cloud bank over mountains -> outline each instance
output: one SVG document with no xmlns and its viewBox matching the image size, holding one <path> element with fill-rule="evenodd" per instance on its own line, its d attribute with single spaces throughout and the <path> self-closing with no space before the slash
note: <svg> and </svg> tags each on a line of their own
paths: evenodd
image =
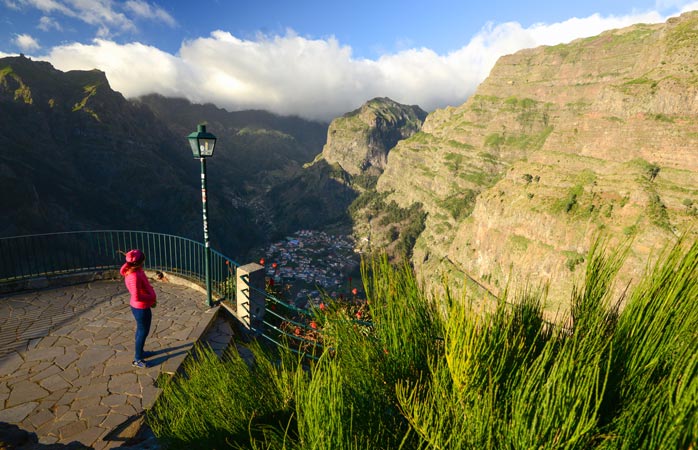
<svg viewBox="0 0 698 450">
<path fill-rule="evenodd" d="M 211 103 L 229 110 L 264 109 L 277 113 L 327 121 L 359 106 L 371 97 L 386 96 L 404 104 L 417 104 L 428 111 L 464 102 L 487 76 L 499 57 L 525 48 L 569 42 L 577 38 L 596 35 L 605 30 L 624 27 L 636 23 L 658 23 L 668 19 L 658 11 L 603 17 L 597 14 L 556 23 L 539 23 L 526 28 L 515 22 L 485 25 L 464 47 L 447 54 L 438 54 L 427 48 L 413 48 L 382 56 L 376 60 L 353 57 L 351 48 L 334 38 L 314 39 L 300 36 L 290 29 L 283 35 L 259 35 L 253 39 L 241 39 L 224 30 L 213 31 L 209 36 L 183 41 L 176 55 L 137 42 L 120 44 L 109 38 L 107 29 L 89 44 L 68 43 L 39 52 L 39 43 L 29 35 L 16 36 L 33 58 L 50 61 L 59 70 L 86 70 L 97 68 L 105 72 L 113 88 L 130 97 L 156 92 L 166 96 L 183 97 L 197 103 Z M 127 3 L 132 13 L 175 25 L 174 19 L 162 10 L 155 10 L 145 2 L 132 1 Z M 109 16 L 114 23 L 131 25 L 127 18 L 113 12 Z M 698 1 L 682 7 L 681 12 L 698 9 Z M 44 26 L 58 26 L 47 18 Z"/>
</svg>

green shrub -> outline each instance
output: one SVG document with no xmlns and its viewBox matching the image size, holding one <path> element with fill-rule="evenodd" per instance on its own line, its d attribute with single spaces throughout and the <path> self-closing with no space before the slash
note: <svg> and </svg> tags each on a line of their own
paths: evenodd
<svg viewBox="0 0 698 450">
<path fill-rule="evenodd" d="M 253 344 L 254 364 L 247 364 L 233 351 L 219 361 L 210 349 L 200 349 L 185 364 L 183 372 L 166 385 L 154 408 L 147 412 L 148 424 L 168 448 L 342 449 L 694 449 L 698 444 L 698 308 L 698 242 L 679 241 L 668 250 L 628 295 L 624 310 L 619 310 L 620 299 L 613 296 L 615 277 L 630 247 L 608 250 L 601 240 L 590 249 L 584 280 L 572 291 L 570 317 L 560 317 L 558 326 L 544 321 L 542 306 L 546 291 L 512 290 L 491 308 L 484 308 L 474 299 L 455 298 L 448 289 L 436 300 L 425 295 L 409 266 L 392 267 L 385 257 L 362 264 L 363 280 L 372 327 L 356 323 L 339 308 L 317 312 L 326 346 L 318 361 L 301 361 L 283 346 L 272 354 Z"/>
</svg>

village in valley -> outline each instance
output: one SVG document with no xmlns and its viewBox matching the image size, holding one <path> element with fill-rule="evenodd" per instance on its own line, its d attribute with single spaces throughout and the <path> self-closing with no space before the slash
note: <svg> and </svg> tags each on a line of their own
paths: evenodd
<svg viewBox="0 0 698 450">
<path fill-rule="evenodd" d="M 351 295 L 352 290 L 356 288 L 362 289 L 359 271 L 360 258 L 356 252 L 353 239 L 349 236 L 337 236 L 314 230 L 300 230 L 294 234 L 272 244 L 264 251 L 264 255 L 260 262 L 265 268 L 267 278 L 286 299 L 290 303 L 300 308 L 308 307 L 310 302 L 317 306 L 325 294 L 334 298 Z"/>
</svg>

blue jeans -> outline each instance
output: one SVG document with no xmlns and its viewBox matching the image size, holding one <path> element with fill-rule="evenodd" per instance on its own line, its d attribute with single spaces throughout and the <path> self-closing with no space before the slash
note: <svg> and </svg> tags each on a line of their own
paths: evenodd
<svg viewBox="0 0 698 450">
<path fill-rule="evenodd" d="M 150 330 L 152 318 L 152 313 L 150 308 L 138 309 L 131 306 L 131 310 L 136 321 L 135 346 L 135 351 L 134 360 L 143 360 L 143 350 L 146 338 L 148 335 Z"/>
</svg>

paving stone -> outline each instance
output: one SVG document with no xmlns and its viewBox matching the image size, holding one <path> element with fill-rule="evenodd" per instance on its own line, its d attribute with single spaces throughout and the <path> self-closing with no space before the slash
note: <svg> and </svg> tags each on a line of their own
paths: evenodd
<svg viewBox="0 0 698 450">
<path fill-rule="evenodd" d="M 70 334 L 70 336 L 74 339 L 81 343 L 82 345 L 91 346 L 94 344 L 94 332 L 83 329 Z"/>
<path fill-rule="evenodd" d="M 53 413 L 47 409 L 41 409 L 37 408 L 37 412 L 28 416 L 26 420 L 35 426 L 37 429 L 51 420 L 54 420 L 55 417 Z"/>
<path fill-rule="evenodd" d="M 71 440 L 83 443 L 84 444 L 90 446 L 90 448 L 96 448 L 95 446 L 108 431 L 102 428 L 96 427 L 91 427 L 93 428 L 88 428 L 84 431 L 80 433 L 74 435 L 70 437 Z M 102 448 L 109 448 L 107 447 L 99 447 Z"/>
<path fill-rule="evenodd" d="M 94 449 L 94 444 L 100 441 L 101 439 L 107 431 L 101 428 L 97 427 L 89 427 L 85 429 L 85 430 L 70 437 L 70 440 L 79 442 L 84 444 Z M 100 448 L 106 448 L 105 446 Z"/>
<path fill-rule="evenodd" d="M 101 404 L 114 408 L 118 406 L 126 403 L 126 395 L 122 394 L 111 394 L 102 398 Z"/>
<path fill-rule="evenodd" d="M 79 420 L 79 415 L 78 411 L 74 411 L 69 409 L 57 417 L 56 421 L 60 427 L 67 423 L 71 423 Z"/>
<path fill-rule="evenodd" d="M 106 347 L 91 348 L 82 353 L 75 365 L 80 372 L 93 368 L 99 364 L 103 363 L 110 358 L 113 357 L 115 352 L 111 348 L 104 346 Z"/>
<path fill-rule="evenodd" d="M 144 410 L 143 405 L 142 393 L 138 395 L 128 395 L 127 398 L 127 403 L 133 407 L 135 411 L 140 411 Z"/>
<path fill-rule="evenodd" d="M 53 412 L 56 419 L 57 420 L 60 418 L 69 411 L 70 411 L 68 404 L 55 404 L 54 406 L 49 409 Z"/>
<path fill-rule="evenodd" d="M 41 380 L 39 383 L 42 387 L 52 393 L 60 390 L 69 388 L 72 385 L 66 381 L 60 374 L 61 373 L 56 373 Z"/>
<path fill-rule="evenodd" d="M 114 393 L 120 393 L 129 394 L 140 393 L 140 387 L 138 384 L 137 374 L 133 373 L 127 373 L 121 375 L 113 376 L 108 384 L 108 388 L 109 392 Z"/>
<path fill-rule="evenodd" d="M 7 408 L 0 410 L 0 422 L 5 422 L 14 424 L 22 422 L 36 407 L 40 403 L 36 402 L 26 402 L 19 405 L 12 407 Z"/>
<path fill-rule="evenodd" d="M 68 348 L 75 348 L 77 344 L 77 341 L 68 335 L 64 336 L 60 336 L 56 335 L 57 339 L 55 345 L 56 346 L 60 346 Z M 53 334 L 55 335 L 55 331 Z"/>
<path fill-rule="evenodd" d="M 57 357 L 61 356 L 65 353 L 65 349 L 62 347 L 51 347 L 47 348 L 36 348 L 32 351 L 27 353 L 27 361 L 51 361 Z"/>
<path fill-rule="evenodd" d="M 54 364 L 64 370 L 79 358 L 79 356 L 74 350 L 70 348 L 64 347 L 65 353 L 62 355 L 55 358 Z"/>
<path fill-rule="evenodd" d="M 117 352 L 117 354 L 106 366 L 103 371 L 103 375 L 107 376 L 111 376 L 118 375 L 129 372 L 133 372 L 134 368 L 131 364 L 133 359 L 133 354 L 130 352 Z"/>
<path fill-rule="evenodd" d="M 102 416 L 109 414 L 110 409 L 107 405 L 97 404 L 93 405 L 86 406 L 80 410 L 80 417 L 83 419 L 87 419 L 91 417 Z"/>
<path fill-rule="evenodd" d="M 11 386 L 19 382 L 27 380 L 29 376 L 30 372 L 29 370 L 23 367 L 16 370 L 10 375 L 3 379 L 8 382 L 8 386 Z"/>
<path fill-rule="evenodd" d="M 101 378 L 98 382 L 96 379 L 94 383 L 83 385 L 80 390 L 76 393 L 75 397 L 79 399 L 92 397 L 99 396 L 104 396 L 108 394 L 108 382 Z"/>
<path fill-rule="evenodd" d="M 35 372 L 28 380 L 35 382 L 39 382 L 40 385 L 42 381 L 47 378 L 58 376 L 63 370 L 59 367 L 53 364 L 52 364 L 37 373 Z"/>
<path fill-rule="evenodd" d="M 0 377 L 11 374 L 17 370 L 24 362 L 24 359 L 16 352 L 12 352 L 4 356 L 0 357 Z"/>
<path fill-rule="evenodd" d="M 35 431 L 36 434 L 39 438 L 39 442 L 43 444 L 52 444 L 58 442 L 59 433 L 58 435 L 57 423 L 54 420 L 47 421 L 47 422 L 41 426 L 36 428 Z"/>
<path fill-rule="evenodd" d="M 109 429 L 113 429 L 127 420 L 129 416 L 115 413 L 111 412 L 111 413 L 107 415 L 100 425 L 102 427 Z"/>
<path fill-rule="evenodd" d="M 21 366 L 20 370 L 25 370 L 29 373 L 33 373 L 38 372 L 42 370 L 51 365 L 51 363 L 40 359 L 31 360 L 28 358 L 26 358 L 25 363 Z"/>
<path fill-rule="evenodd" d="M 159 389 L 154 386 L 143 386 L 142 397 L 141 401 L 144 409 L 149 409 L 153 407 L 157 398 L 160 393 L 160 389 Z"/>
<path fill-rule="evenodd" d="M 124 403 L 123 405 L 114 406 L 111 410 L 112 413 L 122 414 L 128 416 L 132 416 L 136 415 L 140 412 L 139 411 L 135 409 L 132 405 L 128 403 Z"/>
<path fill-rule="evenodd" d="M 37 343 L 37 348 L 50 348 L 54 347 L 58 339 L 58 337 L 53 335 L 49 335 L 39 340 L 38 345 Z"/>
<path fill-rule="evenodd" d="M 69 423 L 63 426 L 59 430 L 59 435 L 62 440 L 71 441 L 74 435 L 78 434 L 87 430 L 87 422 L 82 420 L 77 420 Z"/>
<path fill-rule="evenodd" d="M 60 374 L 67 382 L 71 383 L 71 385 L 75 386 L 76 381 L 80 379 L 80 377 L 77 368 L 73 367 L 68 367 L 67 369 L 63 370 L 64 371 Z"/>
<path fill-rule="evenodd" d="M 53 390 L 50 395 L 43 399 L 42 398 L 42 402 L 47 401 L 52 403 L 53 405 L 58 400 L 64 396 L 69 390 L 70 386 L 67 388 L 60 389 L 56 390 Z M 46 388 L 49 390 L 51 389 Z"/>
<path fill-rule="evenodd" d="M 39 440 L 39 444 L 50 445 L 55 444 L 59 441 L 57 436 L 46 435 L 48 436 L 41 436 Z"/>
<path fill-rule="evenodd" d="M 69 404 L 72 411 L 76 411 L 82 416 L 84 410 L 108 408 L 108 406 L 102 405 L 101 401 L 103 396 L 106 396 L 106 392 L 102 395 L 92 396 L 85 398 L 77 398 Z"/>
<path fill-rule="evenodd" d="M 104 405 L 99 404 L 87 406 L 80 410 L 80 418 L 89 422 L 94 422 L 95 426 L 100 424 L 104 419 L 106 415 L 110 412 L 110 407 Z"/>
<path fill-rule="evenodd" d="M 65 405 L 70 406 L 75 400 L 80 391 L 76 391 L 69 391 L 64 393 L 59 399 L 55 401 L 55 405 Z"/>
<path fill-rule="evenodd" d="M 6 406 L 10 407 L 29 402 L 32 402 L 48 396 L 50 393 L 38 385 L 38 384 L 27 381 L 21 381 L 11 386 L 10 396 L 6 402 Z"/>
</svg>

